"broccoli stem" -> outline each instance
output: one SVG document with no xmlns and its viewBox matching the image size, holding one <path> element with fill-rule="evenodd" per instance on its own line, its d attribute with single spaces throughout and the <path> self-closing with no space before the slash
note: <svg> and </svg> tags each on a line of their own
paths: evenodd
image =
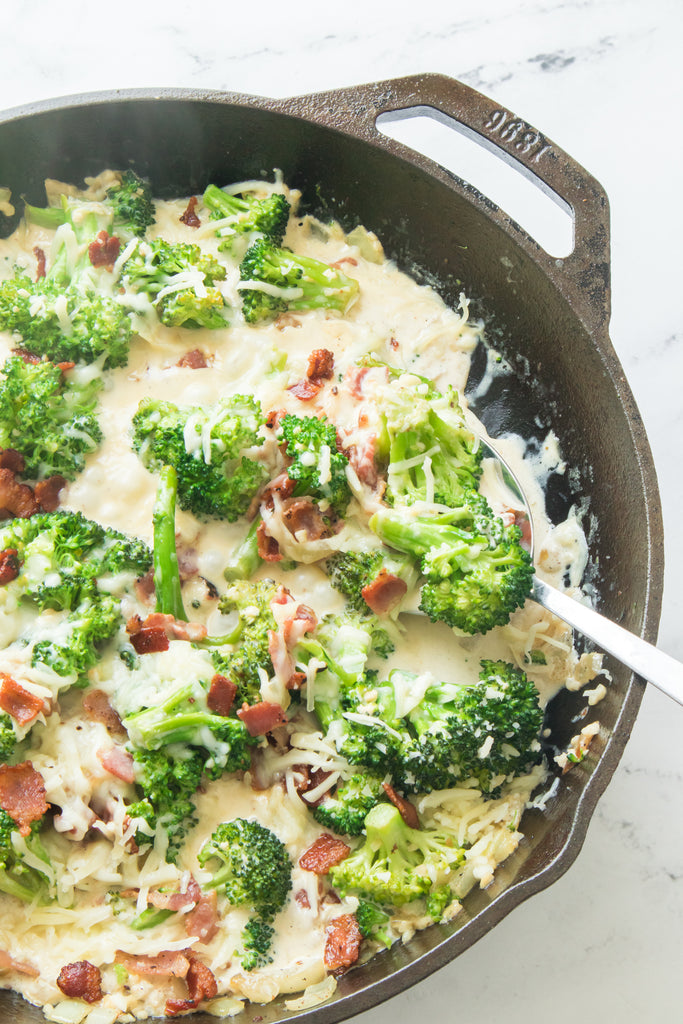
<svg viewBox="0 0 683 1024">
<path fill-rule="evenodd" d="M 175 512 L 177 492 L 177 473 L 173 466 L 162 466 L 159 475 L 159 484 L 153 512 L 154 546 L 154 579 L 156 598 L 156 611 L 163 614 L 170 614 L 179 620 L 188 621 L 182 599 L 181 585 L 176 548 L 175 529 Z"/>
<path fill-rule="evenodd" d="M 224 570 L 224 577 L 229 583 L 238 580 L 247 580 L 252 577 L 260 565 L 262 561 L 258 551 L 258 544 L 257 531 L 261 520 L 257 517 L 251 524 L 247 533 L 241 543 L 234 549 Z"/>
</svg>

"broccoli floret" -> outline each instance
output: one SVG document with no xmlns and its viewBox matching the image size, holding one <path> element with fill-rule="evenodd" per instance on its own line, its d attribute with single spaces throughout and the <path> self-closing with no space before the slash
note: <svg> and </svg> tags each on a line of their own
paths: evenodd
<svg viewBox="0 0 683 1024">
<path fill-rule="evenodd" d="M 388 927 L 390 920 L 390 915 L 382 908 L 368 900 L 361 900 L 355 912 L 356 920 L 363 937 L 380 943 L 389 948 L 393 943 Z"/>
<path fill-rule="evenodd" d="M 288 477 L 296 483 L 293 496 L 309 496 L 318 502 L 326 502 L 330 510 L 337 515 L 343 515 L 352 496 L 346 473 L 348 458 L 337 449 L 336 428 L 324 418 L 312 417 L 300 417 L 289 413 L 282 417 L 278 431 L 278 440 L 285 443 L 285 453 L 291 461 L 287 468 Z"/>
<path fill-rule="evenodd" d="M 59 594 L 53 587 L 46 591 L 39 590 L 35 599 L 41 609 L 50 608 L 70 612 L 53 638 L 39 640 L 33 645 L 32 665 L 44 664 L 61 676 L 68 676 L 74 673 L 81 676 L 98 662 L 102 645 L 117 633 L 123 620 L 120 608 L 120 600 L 100 590 L 93 580 L 87 580 L 80 584 L 73 580 L 59 588 Z"/>
<path fill-rule="evenodd" d="M 11 357 L 5 362 L 0 387 L 0 448 L 14 447 L 24 456 L 26 475 L 39 481 L 56 473 L 71 481 L 83 470 L 86 456 L 98 447 L 103 435 L 94 412 L 101 383 L 97 377 L 81 383 L 75 373 L 65 373 L 57 366 L 49 362 L 29 363 L 18 357 Z"/>
<path fill-rule="evenodd" d="M 498 625 L 505 625 L 514 611 L 523 605 L 532 588 L 533 566 L 529 553 L 521 546 L 521 532 L 516 525 L 505 526 L 500 518 L 494 515 L 483 498 L 472 491 L 466 503 L 448 512 L 409 516 L 401 509 L 381 509 L 372 516 L 369 525 L 385 544 L 419 559 L 420 568 L 425 580 L 421 593 L 420 607 L 432 621 L 441 621 L 465 633 L 484 633 Z"/>
<path fill-rule="evenodd" d="M 372 614 L 366 600 L 365 590 L 385 574 L 397 577 L 405 583 L 405 593 L 417 582 L 418 575 L 414 568 L 413 559 L 400 556 L 386 549 L 361 552 L 349 551 L 337 552 L 326 561 L 325 568 L 332 586 L 346 597 L 348 606 L 354 611 L 366 615 Z"/>
<path fill-rule="evenodd" d="M 367 774 L 356 774 L 338 784 L 334 793 L 328 795 L 313 810 L 313 815 L 320 824 L 340 834 L 359 835 L 364 831 L 366 814 L 384 798 L 381 779 Z"/>
<path fill-rule="evenodd" d="M 12 718 L 4 712 L 0 714 L 0 764 L 8 762 L 12 756 L 16 747 L 17 737 L 12 722 Z"/>
<path fill-rule="evenodd" d="M 217 232 L 221 239 L 218 249 L 233 254 L 241 254 L 259 237 L 265 237 L 275 245 L 280 247 L 286 231 L 290 209 L 290 205 L 282 193 L 272 193 L 259 199 L 253 192 L 243 192 L 239 194 L 231 194 L 212 184 L 205 189 L 202 202 L 210 209 L 212 219 L 224 221 Z"/>
<path fill-rule="evenodd" d="M 251 918 L 243 933 L 244 950 L 241 963 L 247 971 L 271 961 L 270 948 L 274 932 L 271 923 L 287 902 L 292 885 L 292 864 L 284 844 L 271 830 L 255 821 L 239 818 L 219 825 L 211 837 L 202 847 L 198 855 L 199 865 L 213 874 L 209 886 L 224 894 L 233 905 L 249 907 Z"/>
<path fill-rule="evenodd" d="M 121 175 L 120 182 L 110 187 L 105 194 L 113 212 L 113 222 L 117 232 L 132 236 L 144 236 L 146 229 L 155 222 L 155 208 L 150 184 L 131 170 L 126 170 Z"/>
<path fill-rule="evenodd" d="M 163 466 L 160 471 L 159 485 L 153 512 L 154 547 L 154 580 L 156 600 L 156 611 L 163 614 L 172 614 L 176 620 L 187 621 L 187 617 L 183 603 L 176 545 L 175 522 L 175 511 L 177 491 L 177 475 L 173 466 Z"/>
<path fill-rule="evenodd" d="M 40 832 L 45 820 L 45 816 L 31 823 L 29 835 L 20 838 L 17 824 L 5 810 L 0 807 L 0 891 L 28 903 L 48 901 L 50 893 L 50 880 L 51 874 L 50 859 L 41 841 Z M 22 844 L 30 857 L 30 865 L 21 850 Z M 11 839 L 14 834 L 21 845 L 17 848 Z M 42 871 L 36 862 L 43 862 L 46 866 L 46 871 Z"/>
<path fill-rule="evenodd" d="M 231 582 L 250 579 L 262 563 L 258 548 L 258 536 L 257 532 L 261 521 L 260 517 L 256 517 L 250 525 L 242 541 L 234 549 L 226 566 L 223 574 L 226 581 Z"/>
<path fill-rule="evenodd" d="M 133 749 L 136 774 L 136 783 L 142 794 L 141 800 L 128 805 L 127 812 L 132 819 L 142 819 L 134 838 L 141 849 L 154 841 L 155 834 L 163 834 L 166 844 L 166 860 L 170 863 L 175 863 L 189 831 L 198 823 L 193 797 L 201 784 L 204 773 L 204 761 L 201 752 L 185 750 L 175 752 L 182 756 L 175 757 L 168 750 L 151 750 Z"/>
<path fill-rule="evenodd" d="M 264 420 L 259 404 L 252 396 L 237 395 L 219 400 L 213 407 L 178 407 L 172 403 L 150 398 L 142 400 L 133 418 L 133 447 L 146 467 L 153 472 L 166 465 L 175 467 L 178 479 L 178 497 L 181 508 L 189 510 L 199 517 L 224 519 L 233 522 L 246 513 L 255 494 L 268 477 L 262 464 L 242 453 L 262 443 L 259 430 Z"/>
<path fill-rule="evenodd" d="M 359 292 L 358 282 L 337 269 L 315 259 L 298 255 L 288 250 L 279 248 L 267 239 L 259 239 L 248 249 L 240 266 L 242 309 L 246 323 L 254 323 L 273 318 L 287 311 L 298 312 L 316 309 L 323 309 L 344 315 L 355 301 Z"/>
<path fill-rule="evenodd" d="M 464 862 L 464 855 L 453 834 L 444 829 L 413 829 L 406 825 L 396 807 L 390 803 L 378 803 L 365 818 L 366 837 L 363 843 L 329 871 L 330 882 L 344 894 L 352 893 L 379 903 L 398 906 L 427 896 L 436 884 L 443 885 L 450 874 Z"/>
<path fill-rule="evenodd" d="M 271 606 L 279 587 L 270 579 L 254 581 L 237 580 L 220 600 L 219 609 L 225 616 L 236 612 L 237 620 L 234 628 L 226 640 L 235 645 L 235 649 L 228 653 L 217 651 L 212 656 L 217 671 L 226 675 L 237 687 L 236 704 L 254 704 L 261 700 L 261 679 L 259 668 L 270 677 L 274 671 L 269 650 L 269 632 L 278 630 Z"/>
<path fill-rule="evenodd" d="M 226 279 L 226 267 L 197 245 L 182 242 L 174 243 L 158 238 L 151 241 L 141 241 L 121 266 L 120 284 L 127 290 L 147 295 L 152 303 L 161 322 L 170 327 L 221 329 L 227 326 L 225 301 L 217 283 Z"/>
</svg>

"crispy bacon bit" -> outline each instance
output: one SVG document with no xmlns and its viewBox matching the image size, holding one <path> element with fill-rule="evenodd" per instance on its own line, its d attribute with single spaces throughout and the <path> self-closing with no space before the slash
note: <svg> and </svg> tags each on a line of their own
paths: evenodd
<svg viewBox="0 0 683 1024">
<path fill-rule="evenodd" d="M 317 625 L 317 618 L 316 614 L 310 607 L 303 604 L 297 604 L 294 614 L 286 619 L 283 624 L 282 630 L 285 643 L 289 648 L 295 647 L 303 638 L 305 634 L 315 629 Z"/>
<path fill-rule="evenodd" d="M 241 709 L 237 711 L 237 717 L 243 721 L 251 737 L 267 734 L 280 725 L 286 723 L 287 718 L 281 705 L 274 702 L 262 701 L 251 706 L 244 704 Z"/>
<path fill-rule="evenodd" d="M 0 971 L 13 970 L 21 974 L 33 977 L 39 977 L 40 971 L 26 962 L 17 960 L 4 950 L 0 949 Z"/>
<path fill-rule="evenodd" d="M 5 673 L 0 673 L 0 709 L 13 718 L 22 726 L 31 723 L 45 708 L 44 700 L 28 691 L 9 675 Z"/>
<path fill-rule="evenodd" d="M 99 968 L 85 960 L 63 966 L 57 979 L 57 985 L 64 995 L 70 998 L 80 998 L 90 1004 L 100 1001 L 103 995 L 101 987 L 101 974 Z"/>
<path fill-rule="evenodd" d="M 185 1000 L 179 1000 L 173 999 L 166 1002 L 165 1011 L 168 1016 L 175 1016 L 186 1011 L 196 1009 L 202 1000 L 211 999 L 217 995 L 218 989 L 214 975 L 209 968 L 188 952 L 189 966 L 186 978 L 189 998 Z"/>
<path fill-rule="evenodd" d="M 308 379 L 302 379 L 286 389 L 302 402 L 306 402 L 311 400 L 317 395 L 321 388 L 321 384 Z"/>
<path fill-rule="evenodd" d="M 0 468 L 0 510 L 5 511 L 5 517 L 20 518 L 29 518 L 40 510 L 40 505 L 36 499 L 33 491 L 28 485 L 17 482 L 13 471 L 7 468 Z"/>
<path fill-rule="evenodd" d="M 201 624 L 177 620 L 173 615 L 155 612 L 149 615 L 143 620 L 137 615 L 131 616 L 126 625 L 127 631 L 131 637 L 131 642 L 135 648 L 135 637 L 144 632 L 162 631 L 167 640 L 176 639 L 192 642 L 202 641 L 207 635 L 206 627 Z M 168 642 L 166 647 L 158 648 L 160 650 L 168 650 Z M 146 653 L 139 650 L 138 653 Z"/>
<path fill-rule="evenodd" d="M 286 687 L 289 690 L 300 690 L 305 683 L 307 678 L 305 673 L 300 671 L 294 671 L 287 680 Z"/>
<path fill-rule="evenodd" d="M 99 232 L 94 241 L 89 244 L 88 249 L 88 256 L 93 267 L 105 267 L 111 270 L 119 255 L 120 249 L 120 240 L 118 236 L 110 236 L 107 231 L 103 229 Z"/>
<path fill-rule="evenodd" d="M 149 603 L 155 595 L 154 577 L 153 570 L 150 570 L 135 581 L 135 593 L 139 600 L 144 603 Z"/>
<path fill-rule="evenodd" d="M 208 892 L 200 894 L 194 908 L 187 913 L 184 918 L 185 928 L 188 936 L 194 937 L 203 943 L 208 943 L 218 933 L 217 918 L 217 893 L 215 889 Z"/>
<path fill-rule="evenodd" d="M 261 494 L 261 502 L 268 508 L 273 508 L 274 504 L 273 496 L 277 496 L 281 500 L 285 500 L 291 497 L 296 486 L 296 481 L 291 479 L 287 473 L 281 473 L 268 483 Z"/>
<path fill-rule="evenodd" d="M 116 951 L 115 962 L 121 964 L 130 972 L 139 976 L 152 976 L 185 978 L 189 972 L 190 962 L 187 951 L 164 951 L 154 956 L 138 954 L 129 954 L 121 950 Z"/>
<path fill-rule="evenodd" d="M 211 681 L 207 697 L 207 704 L 209 709 L 215 714 L 222 716 L 228 716 L 232 707 L 237 691 L 237 685 L 227 677 L 216 672 Z"/>
<path fill-rule="evenodd" d="M 362 935 L 355 916 L 351 914 L 345 914 L 333 919 L 326 928 L 326 938 L 323 961 L 327 971 L 337 971 L 350 967 L 358 960 L 362 939 Z"/>
<path fill-rule="evenodd" d="M 303 498 L 289 499 L 283 508 L 282 518 L 289 532 L 296 537 L 303 530 L 306 541 L 313 541 L 329 534 L 329 530 L 318 507 L 310 500 Z"/>
<path fill-rule="evenodd" d="M 179 219 L 180 221 L 190 227 L 197 228 L 201 225 L 201 221 L 196 212 L 196 208 L 198 201 L 197 196 L 190 196 L 186 209 Z"/>
<path fill-rule="evenodd" d="M 82 703 L 84 712 L 90 720 L 104 724 L 108 731 L 114 734 L 126 735 L 126 731 L 123 726 L 120 717 L 110 703 L 108 695 L 103 690 L 95 689 L 84 695 Z"/>
<path fill-rule="evenodd" d="M 294 898 L 297 904 L 304 909 L 310 909 L 310 902 L 307 891 L 304 889 L 300 889 L 295 893 Z"/>
<path fill-rule="evenodd" d="M 420 829 L 420 823 L 416 808 L 411 802 L 397 793 L 390 784 L 385 782 L 383 788 L 387 796 L 392 803 L 398 810 L 405 824 L 412 829 Z"/>
<path fill-rule="evenodd" d="M 131 635 L 131 643 L 137 654 L 141 655 L 149 653 L 153 653 L 165 651 L 169 649 L 169 641 L 165 629 L 156 627 L 158 628 L 142 628 Z"/>
<path fill-rule="evenodd" d="M 256 530 L 257 538 L 257 549 L 260 558 L 266 561 L 274 562 L 282 560 L 282 555 L 280 552 L 278 541 L 266 532 L 266 524 L 262 520 Z"/>
<path fill-rule="evenodd" d="M 191 877 L 185 891 L 167 892 L 151 889 L 148 894 L 147 899 L 148 904 L 158 909 L 165 909 L 177 912 L 195 906 L 202 897 L 202 892 L 195 879 Z"/>
<path fill-rule="evenodd" d="M 277 430 L 281 420 L 286 414 L 286 410 L 282 409 L 272 410 L 267 414 L 265 421 L 265 425 L 268 429 Z"/>
<path fill-rule="evenodd" d="M 34 246 L 33 253 L 37 261 L 36 274 L 36 281 L 46 276 L 46 256 L 44 250 L 38 246 Z"/>
<path fill-rule="evenodd" d="M 10 470 L 15 473 L 23 473 L 25 466 L 25 460 L 23 454 L 17 450 L 12 448 L 0 449 L 0 468 L 5 468 Z"/>
<path fill-rule="evenodd" d="M 347 371 L 346 376 L 346 380 L 351 396 L 356 399 L 362 398 L 363 392 L 363 380 L 369 371 L 369 367 L 356 367 L 352 366 Z"/>
<path fill-rule="evenodd" d="M 127 783 L 134 783 L 135 779 L 134 763 L 132 755 L 121 747 L 115 746 L 107 749 L 101 749 L 97 751 L 97 755 L 98 759 L 107 772 L 123 781 Z"/>
<path fill-rule="evenodd" d="M 332 773 L 320 768 L 308 772 L 305 788 L 300 793 L 303 799 L 310 807 L 317 807 L 326 798 L 324 793 L 317 799 L 313 799 L 307 795 L 310 791 L 314 791 L 328 779 Z"/>
<path fill-rule="evenodd" d="M 334 268 L 339 269 L 345 264 L 349 264 L 352 266 L 358 266 L 358 261 L 353 257 L 349 256 L 345 256 L 334 262 L 328 265 Z"/>
<path fill-rule="evenodd" d="M 397 606 L 407 593 L 407 583 L 399 577 L 390 573 L 383 568 L 371 583 L 361 589 L 362 596 L 371 611 L 379 616 L 386 614 Z"/>
<path fill-rule="evenodd" d="M 187 352 L 181 357 L 177 363 L 178 367 L 190 368 L 193 369 L 206 368 L 207 366 L 206 356 L 201 350 L 196 348 Z"/>
<path fill-rule="evenodd" d="M 34 494 L 43 511 L 48 512 L 53 512 L 59 507 L 60 501 L 60 493 L 67 483 L 66 479 L 61 474 L 55 474 L 37 483 L 34 488 Z"/>
<path fill-rule="evenodd" d="M 17 550 L 12 548 L 7 548 L 0 552 L 0 585 L 5 585 L 13 581 L 19 575 L 20 567 L 20 563 Z"/>
<path fill-rule="evenodd" d="M 316 349 L 311 352 L 308 362 L 307 377 L 312 381 L 318 383 L 324 380 L 329 380 L 333 378 L 334 372 L 334 354 L 330 350 L 324 349 Z"/>
<path fill-rule="evenodd" d="M 27 365 L 36 365 L 42 361 L 42 357 L 23 348 L 17 347 L 12 350 L 14 355 L 15 355 L 22 359 Z"/>
<path fill-rule="evenodd" d="M 299 858 L 299 866 L 304 870 L 311 871 L 319 875 L 327 874 L 331 868 L 345 859 L 350 854 L 350 847 L 340 839 L 328 833 L 323 833 L 314 842 Z"/>
<path fill-rule="evenodd" d="M 376 461 L 376 454 L 378 439 L 376 433 L 366 434 L 362 443 L 349 446 L 341 449 L 350 461 L 351 466 L 356 473 L 360 481 L 370 487 L 375 488 L 378 481 L 378 473 Z"/>
<path fill-rule="evenodd" d="M 46 792 L 43 778 L 29 760 L 14 766 L 4 764 L 0 765 L 0 807 L 16 822 L 20 835 L 27 836 L 30 832 L 30 825 L 44 815 L 49 808 L 46 798 Z"/>
</svg>

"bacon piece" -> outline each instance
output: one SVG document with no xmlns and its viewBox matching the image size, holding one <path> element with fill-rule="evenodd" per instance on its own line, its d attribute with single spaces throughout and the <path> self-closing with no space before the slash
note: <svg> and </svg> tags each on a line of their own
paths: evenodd
<svg viewBox="0 0 683 1024">
<path fill-rule="evenodd" d="M 91 263 L 95 268 L 104 267 L 112 270 L 120 251 L 120 240 L 118 236 L 110 236 L 104 228 L 97 235 L 94 241 L 89 244 L 88 249 L 88 256 Z"/>
<path fill-rule="evenodd" d="M 281 705 L 274 702 L 262 701 L 251 706 L 244 704 L 242 708 L 237 711 L 237 717 L 243 721 L 251 737 L 267 734 L 280 725 L 286 723 L 287 718 Z"/>
<path fill-rule="evenodd" d="M 306 633 L 314 630 L 317 624 L 317 617 L 314 611 L 309 607 L 303 604 L 298 604 L 293 615 L 284 621 L 282 629 L 284 641 L 288 648 L 295 647 L 303 638 Z"/>
<path fill-rule="evenodd" d="M 201 893 L 193 909 L 188 912 L 183 919 L 188 936 L 194 937 L 203 943 L 208 943 L 218 933 L 217 918 L 217 894 L 215 890 L 211 890 L 207 893 Z"/>
<path fill-rule="evenodd" d="M 329 264 L 329 266 L 340 270 L 342 266 L 346 264 L 350 264 L 352 266 L 358 266 L 358 261 L 353 257 L 349 256 L 345 256 L 332 263 Z"/>
<path fill-rule="evenodd" d="M 273 508 L 274 504 L 273 496 L 276 495 L 283 501 L 291 496 L 296 486 L 296 481 L 292 480 L 285 471 L 273 479 L 264 489 L 261 494 L 260 502 L 266 505 L 267 508 Z"/>
<path fill-rule="evenodd" d="M 23 836 L 30 835 L 30 825 L 44 815 L 49 808 L 46 798 L 46 792 L 43 778 L 29 760 L 14 766 L 4 764 L 0 765 L 0 807 L 17 823 L 19 833 Z"/>
<path fill-rule="evenodd" d="M 23 454 L 17 450 L 12 448 L 0 449 L 0 468 L 5 468 L 10 470 L 14 473 L 23 473 L 25 466 L 25 460 Z"/>
<path fill-rule="evenodd" d="M 294 671 L 290 676 L 286 684 L 286 689 L 291 690 L 300 690 L 306 681 L 306 673 L 299 671 Z"/>
<path fill-rule="evenodd" d="M 57 979 L 57 985 L 64 995 L 70 998 L 80 998 L 90 1004 L 100 1001 L 103 995 L 101 987 L 101 973 L 98 967 L 85 960 L 63 966 Z"/>
<path fill-rule="evenodd" d="M 306 402 L 312 400 L 318 393 L 322 386 L 320 383 L 307 379 L 302 379 L 286 389 L 302 402 Z"/>
<path fill-rule="evenodd" d="M 342 447 L 342 451 L 346 456 L 361 482 L 370 487 L 375 487 L 378 480 L 378 472 L 375 458 L 378 440 L 377 434 L 366 434 L 362 444 L 354 444 L 346 448 Z"/>
<path fill-rule="evenodd" d="M 300 889 L 295 893 L 294 898 L 297 904 L 304 909 L 310 909 L 310 902 L 307 891 L 304 889 Z"/>
<path fill-rule="evenodd" d="M 318 507 L 309 500 L 302 498 L 295 498 L 285 503 L 282 514 L 282 518 L 287 528 L 294 537 L 303 530 L 306 541 L 313 541 L 329 534 L 329 530 Z"/>
<path fill-rule="evenodd" d="M 173 977 L 186 978 L 190 965 L 189 955 L 187 951 L 173 951 L 167 950 L 153 956 L 138 954 L 130 954 L 118 949 L 115 956 L 115 962 L 121 964 L 130 972 L 139 976 Z"/>
<path fill-rule="evenodd" d="M 390 784 L 385 782 L 383 788 L 387 796 L 392 803 L 398 810 L 405 824 L 412 829 L 420 829 L 420 823 L 416 808 L 411 802 L 397 793 Z"/>
<path fill-rule="evenodd" d="M 324 793 L 317 799 L 311 799 L 307 794 L 316 789 L 325 781 L 329 778 L 332 773 L 320 768 L 312 770 L 307 766 L 301 765 L 297 765 L 293 769 L 304 776 L 301 784 L 296 787 L 298 793 L 307 804 L 312 807 L 317 807 L 326 798 Z"/>
<path fill-rule="evenodd" d="M 84 712 L 90 720 L 104 724 L 108 731 L 115 734 L 125 735 L 126 731 L 122 724 L 120 716 L 111 705 L 107 694 L 98 688 L 87 693 L 83 698 L 82 704 Z"/>
<path fill-rule="evenodd" d="M 207 634 L 206 627 L 201 624 L 182 621 L 169 614 L 154 612 L 142 620 L 139 615 L 132 616 L 128 621 L 126 627 L 127 631 L 131 637 L 131 641 L 135 647 L 135 637 L 146 631 L 162 631 L 167 641 L 171 639 L 178 639 L 193 642 L 203 640 Z M 166 647 L 160 648 L 164 650 L 168 648 L 168 641 Z"/>
<path fill-rule="evenodd" d="M 25 349 L 19 347 L 12 350 L 14 355 L 16 355 L 23 360 L 26 364 L 35 365 L 42 361 L 42 357 Z"/>
<path fill-rule="evenodd" d="M 355 916 L 351 914 L 345 914 L 333 919 L 326 928 L 326 937 L 323 961 L 327 971 L 337 971 L 351 966 L 358 960 L 362 939 L 362 935 Z"/>
<path fill-rule="evenodd" d="M 281 419 L 286 415 L 286 409 L 278 409 L 276 410 L 271 410 L 267 415 L 265 421 L 265 425 L 268 429 L 277 430 L 280 424 Z"/>
<path fill-rule="evenodd" d="M 37 483 L 34 488 L 34 494 L 43 511 L 48 512 L 53 512 L 59 507 L 60 501 L 59 496 L 61 491 L 67 484 L 66 478 L 59 474 L 55 474 Z"/>
<path fill-rule="evenodd" d="M 164 628 L 142 628 L 131 635 L 131 643 L 137 654 L 141 655 L 149 653 L 153 653 L 165 651 L 169 649 L 169 641 Z"/>
<path fill-rule="evenodd" d="M 398 605 L 407 592 L 407 583 L 402 579 L 382 568 L 373 581 L 361 590 L 362 597 L 372 612 L 379 616 L 386 614 Z"/>
<path fill-rule="evenodd" d="M 185 892 L 179 892 L 166 893 L 159 890 L 150 890 L 147 899 L 147 903 L 158 909 L 166 909 L 175 912 L 192 907 L 197 904 L 202 896 L 201 890 L 194 878 L 190 878 Z"/>
<path fill-rule="evenodd" d="M 36 274 L 35 280 L 37 281 L 46 276 L 46 255 L 43 249 L 38 246 L 34 246 L 33 253 L 37 261 Z"/>
<path fill-rule="evenodd" d="M 268 648 L 275 675 L 282 685 L 285 685 L 295 671 L 295 662 L 291 653 L 288 649 L 283 636 L 279 631 L 268 630 Z"/>
<path fill-rule="evenodd" d="M 4 509 L 11 518 L 29 518 L 41 509 L 30 486 L 16 481 L 14 472 L 7 468 L 0 468 L 0 509 Z"/>
<path fill-rule="evenodd" d="M 262 520 L 257 528 L 257 548 L 259 556 L 262 560 L 273 562 L 282 560 L 282 555 L 280 552 L 278 541 L 266 532 L 266 524 Z"/>
<path fill-rule="evenodd" d="M 101 749 L 97 751 L 97 755 L 98 759 L 104 768 L 112 775 L 127 783 L 135 783 L 135 778 L 134 763 L 132 755 L 121 747 L 115 746 L 107 749 Z"/>
<path fill-rule="evenodd" d="M 189 998 L 185 1000 L 179 1000 L 173 999 L 166 1002 L 165 1011 L 167 1016 L 175 1016 L 188 1010 L 196 1009 L 202 1000 L 211 999 L 217 995 L 218 989 L 215 978 L 210 968 L 190 954 L 188 954 L 190 962 L 186 978 Z"/>
<path fill-rule="evenodd" d="M 191 196 L 184 212 L 179 218 L 180 221 L 190 227 L 197 228 L 201 225 L 201 221 L 196 212 L 196 208 L 198 201 L 197 196 Z"/>
<path fill-rule="evenodd" d="M 311 352 L 308 362 L 307 376 L 312 382 L 319 383 L 324 380 L 332 379 L 334 374 L 334 354 L 330 350 L 324 349 L 316 349 Z"/>
<path fill-rule="evenodd" d="M 208 367 L 205 355 L 200 349 L 196 348 L 185 353 L 176 364 L 179 367 L 195 369 L 204 368 Z"/>
<path fill-rule="evenodd" d="M 33 965 L 17 960 L 4 950 L 0 949 L 0 971 L 13 970 L 19 973 L 32 977 L 39 977 L 40 973 Z"/>
<path fill-rule="evenodd" d="M 215 714 L 222 716 L 228 716 L 232 707 L 237 691 L 237 685 L 227 677 L 217 672 L 211 680 L 210 686 L 207 697 L 207 704 L 209 709 Z"/>
<path fill-rule="evenodd" d="M 0 552 L 0 585 L 6 585 L 18 577 L 20 569 L 20 563 L 17 550 L 12 548 L 7 548 Z"/>
<path fill-rule="evenodd" d="M 345 379 L 352 397 L 356 399 L 362 398 L 363 391 L 362 389 L 364 377 L 369 373 L 369 367 L 358 367 L 352 366 L 347 370 Z"/>
<path fill-rule="evenodd" d="M 340 839 L 328 833 L 323 833 L 314 842 L 299 858 L 299 865 L 302 869 L 314 872 L 319 875 L 327 874 L 331 868 L 345 859 L 350 854 L 350 847 Z"/>
<path fill-rule="evenodd" d="M 0 709 L 15 719 L 19 725 L 24 726 L 35 720 L 40 713 L 46 708 L 43 699 L 28 691 L 8 674 L 0 672 Z"/>
</svg>

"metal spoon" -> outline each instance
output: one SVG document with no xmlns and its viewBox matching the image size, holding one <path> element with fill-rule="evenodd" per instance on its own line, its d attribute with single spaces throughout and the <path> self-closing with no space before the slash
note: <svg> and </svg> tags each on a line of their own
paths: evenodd
<svg viewBox="0 0 683 1024">
<path fill-rule="evenodd" d="M 534 575 L 530 597 L 545 608 L 591 640 L 598 646 L 683 706 L 683 664 L 602 615 L 586 605 L 551 586 Z M 511 467 L 490 444 L 482 439 L 481 443 L 484 449 L 484 457 L 495 460 L 500 478 L 527 517 L 531 531 L 531 552 L 533 556 L 533 522 L 529 505 L 523 490 Z"/>
</svg>

